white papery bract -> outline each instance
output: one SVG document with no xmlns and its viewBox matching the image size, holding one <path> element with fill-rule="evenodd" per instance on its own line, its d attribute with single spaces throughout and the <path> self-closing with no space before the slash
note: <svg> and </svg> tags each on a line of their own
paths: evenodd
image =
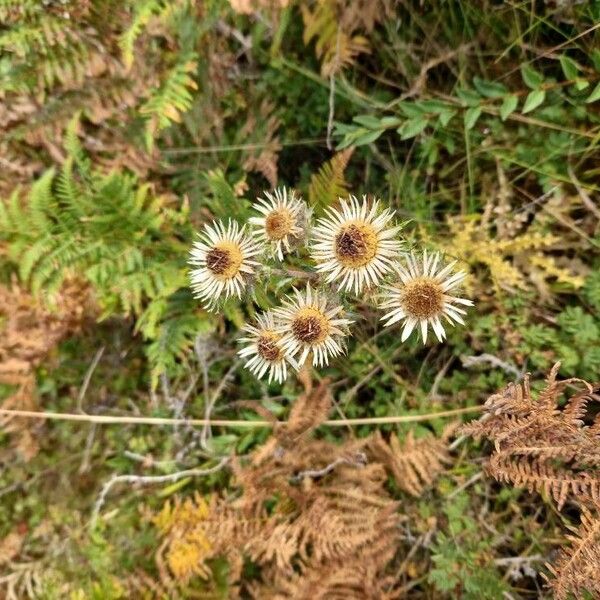
<svg viewBox="0 0 600 600">
<path fill-rule="evenodd" d="M 277 322 L 277 329 L 282 335 L 282 345 L 285 351 L 296 358 L 299 368 L 304 364 L 309 354 L 312 353 L 312 364 L 319 367 L 328 364 L 331 357 L 338 356 L 344 352 L 344 339 L 348 334 L 348 327 L 353 321 L 339 316 L 344 310 L 342 306 L 333 302 L 323 293 L 312 289 L 309 283 L 304 291 L 296 290 L 280 308 L 273 311 Z"/>
<path fill-rule="evenodd" d="M 195 297 L 200 299 L 208 309 L 213 309 L 220 299 L 226 299 L 233 296 L 240 297 L 255 273 L 255 269 L 259 264 L 254 258 L 262 252 L 261 246 L 250 236 L 246 234 L 244 227 L 240 227 L 237 222 L 229 220 L 226 226 L 221 220 L 205 225 L 199 240 L 193 243 L 188 262 L 193 268 L 190 272 L 191 287 Z"/>
<path fill-rule="evenodd" d="M 242 358 L 250 358 L 244 365 L 260 380 L 268 371 L 268 383 L 274 380 L 281 384 L 288 376 L 288 364 L 297 369 L 297 363 L 284 349 L 282 345 L 282 334 L 276 331 L 274 319 L 270 311 L 257 316 L 255 325 L 247 324 L 243 329 L 248 335 L 238 340 L 245 345 L 238 353 Z"/>
<path fill-rule="evenodd" d="M 473 306 L 473 301 L 449 294 L 452 290 L 461 284 L 466 276 L 464 271 L 452 273 L 456 261 L 444 266 L 438 253 L 428 256 L 426 252 L 419 258 L 413 255 L 407 256 L 404 264 L 398 267 L 400 282 L 392 286 L 386 286 L 380 307 L 385 310 L 390 310 L 382 317 L 387 327 L 397 322 L 404 322 L 401 340 L 405 341 L 415 328 L 419 327 L 424 344 L 427 339 L 428 325 L 432 328 L 438 340 L 442 342 L 446 336 L 442 318 L 451 325 L 458 323 L 465 325 L 462 316 L 467 312 L 456 305 Z"/>
<path fill-rule="evenodd" d="M 402 242 L 396 238 L 402 226 L 390 226 L 395 211 L 380 208 L 380 201 L 375 201 L 370 205 L 365 195 L 361 201 L 351 195 L 348 200 L 340 200 L 340 209 L 329 208 L 326 212 L 327 217 L 319 219 L 312 233 L 314 240 L 311 254 L 317 264 L 316 270 L 326 275 L 326 282 L 339 282 L 338 289 L 347 292 L 353 290 L 356 295 L 365 288 L 377 286 L 385 276 L 393 271 L 402 247 Z"/>
<path fill-rule="evenodd" d="M 309 212 L 305 202 L 296 196 L 294 190 L 289 190 L 285 187 L 276 189 L 272 193 L 264 192 L 266 199 L 258 198 L 253 207 L 263 216 L 250 218 L 249 222 L 254 226 L 253 233 L 257 240 L 267 245 L 279 260 L 283 260 L 284 254 L 290 252 L 305 240 L 307 232 Z"/>
</svg>

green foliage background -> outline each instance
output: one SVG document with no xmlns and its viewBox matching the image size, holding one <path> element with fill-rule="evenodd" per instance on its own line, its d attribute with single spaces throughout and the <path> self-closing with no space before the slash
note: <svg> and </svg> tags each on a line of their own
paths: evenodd
<svg viewBox="0 0 600 600">
<path fill-rule="evenodd" d="M 300 4 L 261 3 L 245 15 L 223 0 L 40 2 L 33 0 L 0 0 L 0 251 L 0 275 L 4 284 L 16 279 L 48 306 L 65 281 L 76 279 L 90 285 L 99 308 L 97 321 L 58 347 L 37 373 L 39 403 L 44 410 L 74 412 L 78 390 L 97 349 L 105 348 L 86 396 L 86 410 L 93 413 L 201 416 L 214 390 L 227 378 L 214 415 L 252 420 L 254 412 L 232 406 L 232 400 L 257 399 L 282 418 L 300 387 L 292 378 L 282 388 L 257 382 L 234 361 L 239 327 L 259 308 L 273 307 L 296 280 L 268 269 L 256 294 L 213 315 L 204 311 L 188 290 L 186 259 L 195 231 L 211 218 L 247 219 L 253 199 L 274 182 L 296 187 L 318 210 L 344 192 L 375 195 L 396 209 L 412 246 L 444 249 L 471 270 L 467 291 L 476 303 L 465 329 L 452 330 L 446 345 L 400 343 L 396 332 L 381 331 L 377 313 L 365 303 L 353 307 L 359 324 L 347 355 L 316 376 L 331 376 L 340 410 L 348 417 L 425 413 L 477 405 L 517 374 L 529 371 L 539 380 L 556 360 L 562 361 L 562 375 L 600 380 L 600 153 L 600 2 L 374 2 L 375 26 L 359 25 L 351 32 L 365 36 L 370 48 L 327 77 L 320 46 L 331 42 L 331 29 L 363 10 L 358 3 L 321 0 L 303 5 L 310 14 L 332 14 L 308 41 Z M 215 432 L 209 454 L 197 447 L 194 431 L 137 426 L 93 428 L 51 422 L 37 430 L 42 451 L 28 463 L 12 451 L 10 434 L 1 433 L 0 540 L 17 526 L 26 533 L 21 563 L 31 562 L 42 598 L 125 598 L 157 575 L 152 555 L 160 543 L 145 516 L 171 495 L 226 488 L 224 474 L 144 491 L 123 487 L 112 491 L 100 523 L 90 532 L 87 522 L 102 484 L 113 474 L 148 472 L 133 456 L 153 456 L 153 474 L 204 464 L 215 453 L 247 451 L 266 438 L 264 430 Z M 432 531 L 403 574 L 414 597 L 515 598 L 543 597 L 543 560 L 532 558 L 531 569 L 509 570 L 501 559 L 512 556 L 549 557 L 560 539 L 561 517 L 547 503 L 520 491 L 505 490 L 476 475 L 486 447 L 464 444 L 458 448 L 456 461 L 425 500 L 405 500 L 407 542 Z M 411 429 L 440 431 L 445 421 L 436 419 Z M 332 150 L 326 146 L 330 103 L 333 107 Z M 468 366 L 469 356 L 496 357 Z M 383 427 L 403 437 L 408 427 Z M 469 223 L 477 223 L 472 236 L 462 235 Z M 209 593 L 196 581 L 196 594 Z"/>
</svg>

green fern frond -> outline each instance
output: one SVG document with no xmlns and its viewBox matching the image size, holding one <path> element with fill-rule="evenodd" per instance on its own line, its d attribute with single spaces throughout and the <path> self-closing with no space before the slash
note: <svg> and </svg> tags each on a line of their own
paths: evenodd
<svg viewBox="0 0 600 600">
<path fill-rule="evenodd" d="M 339 198 L 347 195 L 348 187 L 344 177 L 345 171 L 354 149 L 349 148 L 338 153 L 320 167 L 319 171 L 311 176 L 308 191 L 309 204 L 317 215 L 322 214 L 323 210 Z"/>
<path fill-rule="evenodd" d="M 85 81 L 88 72 L 91 55 L 87 45 L 79 42 L 75 42 L 67 48 L 57 48 L 48 54 L 35 52 L 27 54 L 21 61 L 13 60 L 7 66 L 7 71 L 0 81 L 0 91 L 17 91 L 30 93 L 47 92 L 57 87 L 70 88 L 75 84 L 80 85 Z"/>
<path fill-rule="evenodd" d="M 244 198 L 237 196 L 232 186 L 227 180 L 224 173 L 221 169 L 216 169 L 206 173 L 205 180 L 208 186 L 210 194 L 205 201 L 215 218 L 225 219 L 230 218 L 236 219 L 243 223 L 250 215 L 250 203 Z"/>
<path fill-rule="evenodd" d="M 45 256 L 47 256 L 52 246 L 52 241 L 49 235 L 40 238 L 34 243 L 20 256 L 19 265 L 19 275 L 21 279 L 25 281 L 29 279 L 36 264 Z"/>
<path fill-rule="evenodd" d="M 63 144 L 69 156 L 77 167 L 79 174 L 86 179 L 90 176 L 92 168 L 92 163 L 86 155 L 77 134 L 82 111 L 78 111 L 69 122 L 66 129 Z"/>
<path fill-rule="evenodd" d="M 18 22 L 25 18 L 30 18 L 37 14 L 41 13 L 44 9 L 42 3 L 38 0 L 0 0 L 0 21 L 5 25 L 11 22 Z"/>
<path fill-rule="evenodd" d="M 80 201 L 81 200 L 77 182 L 75 181 L 73 169 L 73 157 L 69 156 L 65 161 L 61 170 L 55 180 L 54 190 L 57 198 L 67 209 L 65 216 L 70 218 L 73 213 L 81 213 L 82 207 Z"/>
<path fill-rule="evenodd" d="M 207 313 L 197 311 L 192 297 L 188 290 L 182 290 L 167 298 L 160 298 L 150 303 L 138 321 L 138 326 L 145 338 L 153 340 L 147 346 L 146 351 L 151 367 L 151 378 L 152 386 L 156 387 L 160 374 L 164 372 L 173 372 L 177 370 L 179 361 L 184 360 L 187 354 L 192 347 L 197 336 L 208 333 L 214 329 L 214 319 Z"/>
<path fill-rule="evenodd" d="M 91 55 L 90 50 L 87 45 L 79 41 L 75 41 L 65 48 L 60 48 L 54 51 L 47 56 L 41 56 L 35 64 L 33 74 L 37 74 L 39 86 L 49 90 L 57 86 L 71 87 L 74 83 L 80 85 L 85 81 L 87 74 Z"/>
<path fill-rule="evenodd" d="M 44 90 L 48 91 L 58 86 L 68 88 L 75 83 L 80 84 L 86 79 L 89 69 L 90 59 L 94 52 L 95 42 L 87 33 L 78 32 L 69 21 L 41 11 L 28 13 L 27 17 L 19 20 L 0 35 L 0 50 L 9 55 L 8 60 L 3 60 L 0 90 L 25 93 L 38 93 Z"/>
<path fill-rule="evenodd" d="M 47 55 L 51 54 L 53 45 L 64 45 L 67 37 L 65 33 L 66 29 L 65 24 L 53 16 L 44 16 L 31 22 L 28 21 L 22 22 L 20 26 L 13 27 L 0 35 L 0 49 L 13 53 L 22 58 L 31 53 L 36 52 Z"/>
<path fill-rule="evenodd" d="M 39 231 L 43 231 L 49 228 L 52 224 L 47 214 L 53 209 L 54 198 L 52 192 L 52 185 L 55 175 L 55 170 L 51 168 L 42 175 L 41 178 L 34 183 L 30 191 L 30 198 L 29 202 L 31 222 L 35 229 Z"/>
<path fill-rule="evenodd" d="M 151 384 L 154 389 L 157 385 L 159 376 L 165 372 L 173 372 L 177 365 L 177 360 L 185 358 L 186 352 L 192 345 L 201 323 L 194 315 L 186 314 L 181 316 L 164 320 L 160 325 L 157 337 L 147 346 L 147 354 L 151 367 Z"/>
<path fill-rule="evenodd" d="M 144 28 L 153 17 L 160 12 L 164 5 L 164 0 L 143 0 L 135 3 L 134 16 L 129 26 L 121 36 L 119 43 L 122 53 L 123 61 L 128 70 L 133 65 L 134 59 L 134 52 L 135 42 L 141 34 Z"/>
<path fill-rule="evenodd" d="M 579 306 L 569 306 L 557 316 L 556 320 L 561 329 L 574 337 L 583 344 L 596 340 L 600 337 L 600 333 L 596 324 L 596 320 L 591 315 L 587 313 Z"/>
<path fill-rule="evenodd" d="M 340 22 L 339 8 L 335 0 L 318 0 L 315 4 L 313 11 L 306 3 L 301 5 L 302 15 L 304 23 L 303 41 L 306 46 L 314 39 L 316 40 L 315 47 L 316 56 L 321 60 L 321 72 L 324 77 L 334 75 L 344 68 L 350 66 L 355 63 L 356 57 L 360 54 L 369 52 L 369 45 L 367 39 L 360 35 L 353 35 L 341 29 Z"/>
<path fill-rule="evenodd" d="M 583 289 L 583 293 L 585 298 L 600 315 L 600 270 L 596 269 L 587 277 Z"/>
<path fill-rule="evenodd" d="M 151 250 L 151 256 L 160 249 L 160 229 L 164 220 L 161 200 L 153 196 L 149 185 L 138 185 L 134 177 L 125 173 L 92 173 L 88 179 L 85 172 L 89 165 L 75 139 L 74 129 L 67 137 L 67 145 L 74 154 L 67 157 L 60 172 L 49 170 L 32 186 L 28 201 L 22 205 L 13 199 L 2 212 L 2 218 L 9 231 L 8 238 L 12 254 L 18 259 L 21 278 L 30 283 L 33 290 L 38 292 L 46 288 L 49 280 L 59 282 L 73 273 L 86 276 L 97 288 L 108 288 L 123 277 L 136 273 L 151 272 L 143 248 Z M 144 283 L 139 285 L 140 293 L 133 293 L 134 299 L 127 302 L 126 312 L 140 309 L 141 298 L 157 294 L 157 286 Z M 102 266 L 106 268 L 104 275 L 100 276 Z"/>
<path fill-rule="evenodd" d="M 162 84 L 140 109 L 140 113 L 146 118 L 146 146 L 150 151 L 153 147 L 155 134 L 167 127 L 172 123 L 181 121 L 181 114 L 189 110 L 193 101 L 191 90 L 196 90 L 198 86 L 190 74 L 195 72 L 197 66 L 195 54 L 188 54 L 181 57 L 180 61 L 170 70 Z"/>
<path fill-rule="evenodd" d="M 583 357 L 584 376 L 588 377 L 589 379 L 593 379 L 598 377 L 598 373 L 600 373 L 600 346 L 593 346 L 587 349 Z"/>
<path fill-rule="evenodd" d="M 199 310 L 189 290 L 185 252 L 180 252 L 181 238 L 191 238 L 191 227 L 175 211 L 168 209 L 161 197 L 155 195 L 150 184 L 140 184 L 135 176 L 126 172 L 103 173 L 93 169 L 77 138 L 77 122 L 75 118 L 66 134 L 66 146 L 69 153 L 60 171 L 48 170 L 33 185 L 26 200 L 17 192 L 0 206 L 0 222 L 3 238 L 8 243 L 9 255 L 18 267 L 20 279 L 35 293 L 49 296 L 59 291 L 64 281 L 72 277 L 85 280 L 93 288 L 104 318 L 113 315 L 130 315 L 139 319 L 137 328 L 149 342 L 148 353 L 154 382 L 162 370 L 175 368 L 190 347 L 197 332 L 213 323 L 213 318 Z"/>
</svg>

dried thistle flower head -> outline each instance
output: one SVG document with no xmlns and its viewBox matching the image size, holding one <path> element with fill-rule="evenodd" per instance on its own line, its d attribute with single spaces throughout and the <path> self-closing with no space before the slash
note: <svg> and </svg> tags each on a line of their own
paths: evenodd
<svg viewBox="0 0 600 600">
<path fill-rule="evenodd" d="M 381 308 L 391 310 L 382 317 L 386 327 L 404 319 L 404 326 L 401 340 L 405 341 L 418 324 L 423 341 L 426 342 L 429 324 L 441 343 L 446 335 L 441 320 L 442 316 L 451 326 L 457 323 L 464 324 L 462 317 L 466 312 L 455 305 L 473 306 L 472 301 L 448 294 L 462 282 L 466 275 L 463 271 L 451 274 L 456 261 L 440 269 L 440 256 L 437 252 L 429 257 L 426 252 L 419 259 L 412 255 L 407 257 L 405 265 L 398 267 L 400 282 L 392 286 L 386 286 Z"/>
<path fill-rule="evenodd" d="M 348 334 L 348 326 L 353 322 L 345 318 L 336 318 L 343 310 L 343 306 L 332 303 L 323 293 L 312 289 L 309 284 L 304 292 L 294 290 L 294 297 L 288 297 L 288 301 L 280 308 L 274 311 L 275 317 L 279 320 L 278 330 L 283 335 L 282 346 L 292 356 L 300 355 L 297 361 L 300 368 L 304 363 L 311 352 L 313 366 L 320 366 L 327 365 L 331 356 L 337 356 L 343 353 L 343 340 Z"/>
<path fill-rule="evenodd" d="M 253 233 L 259 241 L 268 245 L 279 260 L 283 260 L 284 254 L 290 252 L 305 240 L 307 234 L 309 213 L 308 208 L 302 200 L 296 197 L 294 190 L 283 188 L 274 189 L 273 193 L 265 192 L 266 199 L 258 198 L 254 208 L 263 216 L 257 217 L 252 217 L 248 220 L 255 227 Z"/>
<path fill-rule="evenodd" d="M 245 365 L 259 380 L 268 372 L 268 383 L 274 380 L 278 383 L 282 383 L 288 377 L 287 365 L 298 368 L 296 361 L 285 351 L 282 345 L 282 334 L 276 330 L 275 322 L 271 311 L 258 315 L 255 325 L 247 325 L 242 329 L 250 335 L 240 338 L 240 342 L 246 344 L 238 353 L 242 357 L 249 358 Z"/>
<path fill-rule="evenodd" d="M 353 290 L 357 294 L 362 290 L 379 284 L 383 276 L 393 271 L 393 266 L 402 247 L 402 242 L 396 238 L 401 226 L 388 226 L 394 215 L 390 209 L 380 210 L 380 203 L 376 200 L 370 207 L 365 195 L 361 201 L 352 196 L 347 200 L 341 200 L 340 209 L 327 209 L 328 217 L 320 219 L 313 233 L 315 240 L 312 249 L 312 255 L 317 264 L 317 270 L 326 274 L 326 282 L 339 281 L 338 289 L 348 291 Z"/>
<path fill-rule="evenodd" d="M 261 251 L 261 246 L 245 233 L 244 228 L 239 226 L 236 222 L 229 220 L 227 227 L 221 220 L 204 226 L 204 233 L 200 235 L 200 240 L 195 242 L 190 253 L 189 264 L 194 267 L 190 273 L 191 286 L 195 297 L 201 299 L 209 309 L 213 308 L 219 299 L 234 296 L 241 297 L 242 291 L 246 288 L 254 273 L 255 268 L 259 263 L 254 259 Z"/>
</svg>

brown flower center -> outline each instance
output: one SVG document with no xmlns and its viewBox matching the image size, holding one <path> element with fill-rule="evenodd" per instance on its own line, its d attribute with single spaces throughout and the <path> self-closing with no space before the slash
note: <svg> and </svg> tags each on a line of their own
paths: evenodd
<svg viewBox="0 0 600 600">
<path fill-rule="evenodd" d="M 213 248 L 208 252 L 206 260 L 208 268 L 215 274 L 223 274 L 231 264 L 230 253 L 224 249 L 218 248 Z"/>
<path fill-rule="evenodd" d="M 343 226 L 341 230 L 337 235 L 335 239 L 335 252 L 338 259 L 343 265 L 352 268 L 362 267 L 370 262 L 376 254 L 378 245 L 377 235 L 375 230 L 371 225 L 364 223 L 352 223 Z"/>
<path fill-rule="evenodd" d="M 228 279 L 234 277 L 238 272 L 243 260 L 242 254 L 238 246 L 230 242 L 222 242 L 207 252 L 206 259 L 206 266 L 214 275 L 222 279 Z"/>
<path fill-rule="evenodd" d="M 443 291 L 439 282 L 434 279 L 427 277 L 421 277 L 410 282 L 404 287 L 402 298 L 402 306 L 409 317 L 420 319 L 427 319 L 440 314 L 443 309 Z"/>
<path fill-rule="evenodd" d="M 324 341 L 327 337 L 329 333 L 330 327 L 328 320 L 320 310 L 311 307 L 307 307 L 300 310 L 293 320 L 291 325 L 292 333 L 299 341 L 309 344 L 315 344 Z"/>
<path fill-rule="evenodd" d="M 288 209 L 283 208 L 283 209 L 274 210 L 266 217 L 265 226 L 266 232 L 269 239 L 274 241 L 278 241 L 284 238 L 291 233 L 294 223 L 292 215 Z"/>
<path fill-rule="evenodd" d="M 257 343 L 258 350 L 258 354 L 267 361 L 272 362 L 279 360 L 281 357 L 281 351 L 277 343 L 280 338 L 277 334 L 269 331 L 266 331 L 261 333 Z"/>
</svg>

